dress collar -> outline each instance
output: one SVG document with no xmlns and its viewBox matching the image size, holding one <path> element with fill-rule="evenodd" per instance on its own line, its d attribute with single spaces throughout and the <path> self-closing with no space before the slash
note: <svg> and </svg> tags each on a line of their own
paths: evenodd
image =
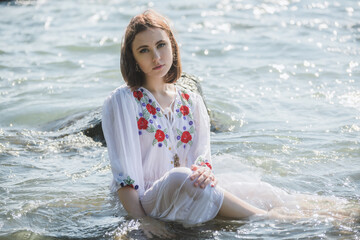
<svg viewBox="0 0 360 240">
<path fill-rule="evenodd" d="M 165 111 L 170 108 L 172 113 L 173 111 L 174 113 L 174 107 L 175 103 L 178 99 L 179 95 L 179 91 L 180 91 L 176 85 L 173 86 L 175 86 L 175 90 L 176 92 L 175 96 L 170 105 L 170 107 L 167 107 L 166 110 L 164 110 L 157 100 L 149 90 L 144 87 L 140 87 L 139 90 L 146 93 L 151 100 L 154 101 L 157 106 L 158 107 L 159 107 L 162 113 L 165 113 L 169 111 Z"/>
</svg>

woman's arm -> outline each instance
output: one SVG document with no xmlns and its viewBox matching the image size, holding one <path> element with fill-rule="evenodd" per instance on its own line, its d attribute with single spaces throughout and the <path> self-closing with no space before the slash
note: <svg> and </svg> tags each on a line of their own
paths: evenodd
<svg viewBox="0 0 360 240">
<path fill-rule="evenodd" d="M 127 212 L 131 217 L 137 218 L 141 218 L 146 216 L 145 212 L 140 202 L 138 192 L 133 188 L 129 186 L 121 187 L 118 191 L 118 195 L 121 202 L 123 206 Z"/>
<path fill-rule="evenodd" d="M 138 192 L 133 188 L 129 186 L 125 186 L 118 190 L 118 195 L 123 206 L 129 215 L 134 218 L 138 218 L 141 223 L 140 227 L 148 238 L 151 238 L 155 236 L 162 238 L 170 238 L 170 239 L 175 237 L 175 235 L 169 232 L 166 228 L 165 223 L 157 220 L 153 218 L 147 216 L 140 202 Z"/>
<path fill-rule="evenodd" d="M 137 113 L 135 104 L 132 100 L 133 97 L 127 88 L 121 87 L 113 92 L 104 102 L 102 112 L 102 127 L 107 146 L 111 168 L 113 175 L 113 181 L 111 187 L 111 191 L 116 192 L 122 187 L 124 187 L 128 185 L 137 189 L 140 195 L 144 193 L 144 185 L 142 164 L 142 160 L 136 115 Z"/>
</svg>

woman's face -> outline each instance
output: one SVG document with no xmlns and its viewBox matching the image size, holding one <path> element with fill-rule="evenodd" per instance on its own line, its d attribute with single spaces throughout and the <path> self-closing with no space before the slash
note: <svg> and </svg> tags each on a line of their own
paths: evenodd
<svg viewBox="0 0 360 240">
<path fill-rule="evenodd" d="M 159 28 L 149 28 L 146 30 L 141 32 L 136 35 L 132 44 L 132 49 L 134 57 L 140 68 L 144 73 L 147 81 L 154 78 L 163 78 L 167 73 L 171 67 L 173 60 L 173 56 L 172 51 L 171 42 L 166 32 Z"/>
</svg>

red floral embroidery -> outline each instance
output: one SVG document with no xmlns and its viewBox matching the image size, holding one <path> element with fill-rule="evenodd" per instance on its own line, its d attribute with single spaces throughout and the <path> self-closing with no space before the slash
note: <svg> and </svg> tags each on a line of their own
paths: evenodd
<svg viewBox="0 0 360 240">
<path fill-rule="evenodd" d="M 189 114 L 189 108 L 187 106 L 183 105 L 180 107 L 180 112 L 185 116 Z"/>
<path fill-rule="evenodd" d="M 147 104 L 146 107 L 150 114 L 155 115 L 156 113 L 156 108 L 150 104 Z"/>
<path fill-rule="evenodd" d="M 212 171 L 212 167 L 210 163 L 206 162 L 201 162 L 201 166 L 207 165 L 205 166 L 209 167 Z"/>
<path fill-rule="evenodd" d="M 191 135 L 188 131 L 184 131 L 182 134 L 181 138 L 181 142 L 186 143 L 187 143 L 192 140 L 192 136 Z"/>
<path fill-rule="evenodd" d="M 189 98 L 189 95 L 185 93 L 181 93 L 181 96 L 186 99 L 187 102 Z"/>
<path fill-rule="evenodd" d="M 145 118 L 141 117 L 138 121 L 138 128 L 141 129 L 147 129 L 148 127 L 148 122 Z"/>
<path fill-rule="evenodd" d="M 155 134 L 155 139 L 159 142 L 160 142 L 164 141 L 165 137 L 165 133 L 161 130 L 158 129 Z"/>
<path fill-rule="evenodd" d="M 133 96 L 139 100 L 140 101 L 143 96 L 143 93 L 140 91 L 134 91 L 133 94 Z"/>
</svg>

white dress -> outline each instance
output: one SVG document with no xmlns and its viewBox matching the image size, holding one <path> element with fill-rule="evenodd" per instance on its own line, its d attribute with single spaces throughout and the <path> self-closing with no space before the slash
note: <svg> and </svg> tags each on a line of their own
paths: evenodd
<svg viewBox="0 0 360 240">
<path fill-rule="evenodd" d="M 163 110 L 151 93 L 146 89 L 142 87 L 135 91 L 131 91 L 125 84 L 113 91 L 105 101 L 103 107 L 102 126 L 108 150 L 113 176 L 111 189 L 114 193 L 120 188 L 128 185 L 134 187 L 138 191 L 141 203 L 147 215 L 163 220 L 176 221 L 189 225 L 205 222 L 214 218 L 217 214 L 222 204 L 223 198 L 223 192 L 220 188 L 208 186 L 204 189 L 193 186 L 193 182 L 189 178 L 191 165 L 195 164 L 204 167 L 212 168 L 210 152 L 210 123 L 206 108 L 202 99 L 199 95 L 176 86 L 176 96 L 169 109 Z"/>
</svg>

